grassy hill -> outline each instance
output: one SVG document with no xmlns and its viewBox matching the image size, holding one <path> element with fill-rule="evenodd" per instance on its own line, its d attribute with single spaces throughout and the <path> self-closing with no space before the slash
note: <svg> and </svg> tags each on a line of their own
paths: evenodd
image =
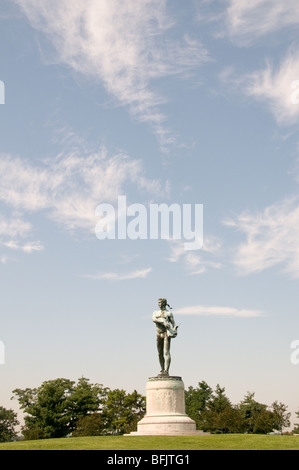
<svg viewBox="0 0 299 470">
<path fill-rule="evenodd" d="M 254 435 L 233 434 L 229 435 L 219 435 L 185 436 L 176 437 L 168 436 L 153 437 L 145 436 L 141 437 L 117 436 L 83 437 L 22 441 L 0 444 L 0 451 L 3 450 L 111 450 L 115 451 L 120 450 L 191 450 L 299 450 L 299 436 L 277 435 Z"/>
</svg>

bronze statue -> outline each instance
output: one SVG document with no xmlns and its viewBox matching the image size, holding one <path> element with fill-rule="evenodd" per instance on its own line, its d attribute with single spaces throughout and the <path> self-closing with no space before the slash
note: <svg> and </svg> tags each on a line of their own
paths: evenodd
<svg viewBox="0 0 299 470">
<path fill-rule="evenodd" d="M 178 325 L 175 325 L 175 323 L 172 312 L 165 307 L 171 308 L 168 304 L 166 299 L 160 298 L 158 301 L 159 310 L 155 311 L 152 318 L 153 322 L 156 324 L 157 344 L 158 353 L 161 370 L 160 375 L 169 375 L 169 369 L 171 361 L 170 351 L 170 347 L 171 339 L 177 336 L 177 331 Z"/>
</svg>

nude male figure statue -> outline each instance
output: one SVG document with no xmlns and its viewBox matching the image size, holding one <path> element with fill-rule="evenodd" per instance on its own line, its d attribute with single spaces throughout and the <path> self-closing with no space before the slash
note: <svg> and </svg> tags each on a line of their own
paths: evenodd
<svg viewBox="0 0 299 470">
<path fill-rule="evenodd" d="M 176 325 L 173 316 L 172 312 L 165 307 L 169 306 L 167 300 L 161 297 L 158 301 L 159 310 L 157 310 L 153 313 L 152 320 L 156 324 L 157 344 L 158 353 L 161 370 L 160 375 L 169 375 L 169 369 L 171 361 L 170 350 L 171 338 L 177 337 L 177 331 L 178 325 Z"/>
</svg>

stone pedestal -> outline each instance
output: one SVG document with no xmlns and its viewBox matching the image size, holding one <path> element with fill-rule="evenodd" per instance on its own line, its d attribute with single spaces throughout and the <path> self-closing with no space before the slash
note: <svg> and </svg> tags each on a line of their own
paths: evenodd
<svg viewBox="0 0 299 470">
<path fill-rule="evenodd" d="M 137 436 L 146 435 L 184 435 L 205 434 L 201 431 L 197 431 L 195 422 L 186 415 L 185 410 L 185 395 L 184 384 L 180 376 L 166 376 L 149 377 L 146 388 L 146 414 L 143 419 L 138 422 L 137 427 L 137 432 L 133 432 L 128 434 Z"/>
</svg>

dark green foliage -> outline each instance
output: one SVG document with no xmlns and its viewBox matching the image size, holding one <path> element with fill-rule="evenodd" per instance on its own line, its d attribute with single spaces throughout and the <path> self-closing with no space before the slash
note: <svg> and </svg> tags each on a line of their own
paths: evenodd
<svg viewBox="0 0 299 470">
<path fill-rule="evenodd" d="M 94 413 L 92 414 L 86 415 L 80 418 L 77 423 L 76 428 L 72 434 L 73 437 L 86 436 L 99 436 L 104 434 L 105 424 L 102 417 L 101 413 Z"/>
<path fill-rule="evenodd" d="M 276 400 L 272 405 L 272 409 L 275 429 L 281 432 L 282 432 L 283 428 L 286 427 L 290 426 L 290 419 L 291 413 L 287 411 L 287 406 L 282 403 L 278 403 Z"/>
<path fill-rule="evenodd" d="M 101 404 L 105 391 L 101 385 L 91 385 L 87 379 L 81 378 L 76 386 L 75 382 L 67 379 L 60 379 L 45 381 L 39 388 L 22 390 L 18 389 L 13 391 L 26 415 L 24 419 L 25 425 L 22 430 L 25 439 L 65 437 L 75 429 L 77 421 L 88 413 L 98 410 Z"/>
<path fill-rule="evenodd" d="M 14 440 L 16 438 L 15 425 L 16 427 L 19 423 L 17 419 L 17 415 L 13 410 L 9 410 L 1 406 L 0 407 L 0 442 L 6 442 Z"/>
<path fill-rule="evenodd" d="M 145 399 L 135 391 L 129 395 L 123 390 L 111 390 L 100 385 L 93 385 L 89 383 L 88 379 L 80 378 L 77 384 L 72 380 L 60 379 L 46 381 L 39 388 L 22 390 L 18 389 L 13 391 L 20 404 L 20 408 L 24 411 L 25 415 L 24 419 L 25 423 L 22 432 L 25 439 L 58 438 L 73 434 L 77 436 L 111 434 L 121 434 L 136 429 L 137 422 L 141 419 L 145 412 Z"/>
<path fill-rule="evenodd" d="M 299 434 L 299 424 L 297 423 L 295 423 L 295 426 L 293 430 L 294 433 Z M 299 417 L 299 411 L 296 411 L 295 413 L 297 417 L 298 419 Z"/>
<path fill-rule="evenodd" d="M 188 416 L 196 422 L 198 428 L 199 428 L 201 421 L 200 417 L 200 413 L 207 408 L 208 404 L 211 399 L 213 391 L 204 380 L 203 382 L 199 382 L 198 387 L 194 388 L 190 386 L 185 393 L 185 400 L 186 408 Z"/>
<path fill-rule="evenodd" d="M 106 420 L 106 433 L 119 434 L 127 433 L 136 429 L 137 423 L 145 414 L 145 398 L 138 394 L 136 390 L 132 393 L 128 394 L 123 390 L 115 389 L 117 390 L 109 390 L 105 400 L 102 412 Z"/>
<path fill-rule="evenodd" d="M 213 433 L 269 433 L 275 430 L 282 432 L 282 428 L 290 425 L 289 418 L 291 414 L 286 412 L 287 407 L 281 403 L 274 402 L 271 408 L 254 400 L 254 393 L 247 393 L 242 402 L 238 405 L 232 405 L 225 393 L 225 389 L 217 385 L 214 393 L 205 382 L 200 382 L 199 387 L 195 389 L 191 387 L 186 391 L 186 410 L 188 415 L 196 421 L 197 428 Z"/>
</svg>

